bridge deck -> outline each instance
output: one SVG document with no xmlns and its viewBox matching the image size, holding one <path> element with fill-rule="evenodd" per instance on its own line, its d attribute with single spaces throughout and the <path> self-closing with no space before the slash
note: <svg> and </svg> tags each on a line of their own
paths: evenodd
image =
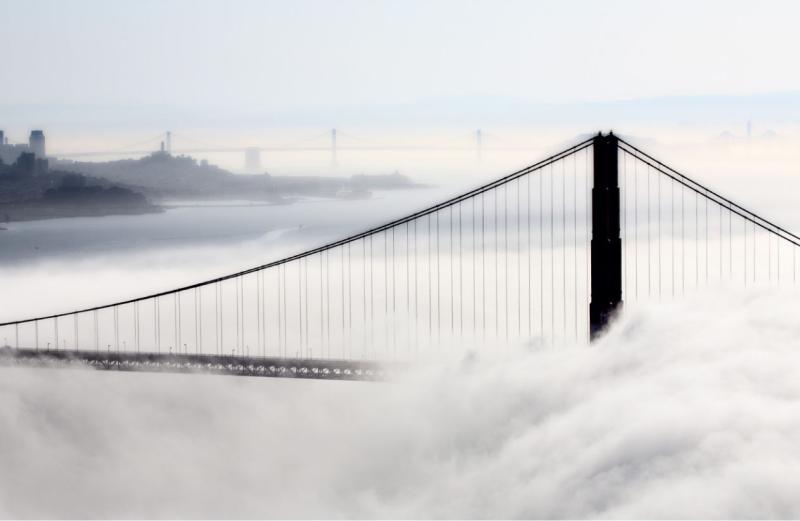
<svg viewBox="0 0 800 521">
<path fill-rule="evenodd" d="M 51 365 L 86 367 L 103 370 L 179 373 L 201 373 L 240 376 L 343 380 L 378 380 L 384 378 L 387 372 L 385 366 L 376 362 L 365 361 L 256 357 L 246 357 L 226 355 L 192 354 L 169 354 L 105 351 L 65 350 L 48 350 L 29 348 L 17 348 L 1 347 L 0 352 L 0 365 L 13 366 L 41 367 Z"/>
</svg>

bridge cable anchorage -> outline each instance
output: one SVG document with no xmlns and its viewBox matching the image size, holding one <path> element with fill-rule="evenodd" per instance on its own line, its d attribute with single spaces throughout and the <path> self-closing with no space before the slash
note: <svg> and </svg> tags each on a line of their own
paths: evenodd
<svg viewBox="0 0 800 521">
<path fill-rule="evenodd" d="M 445 351 L 442 347 L 473 343 L 478 350 L 499 342 L 514 343 L 536 336 L 539 342 L 551 344 L 579 339 L 582 325 L 590 340 L 606 329 L 625 298 L 626 306 L 637 305 L 640 281 L 647 286 L 646 299 L 672 297 L 718 282 L 795 284 L 798 237 L 672 169 L 614 135 L 597 135 L 531 166 L 430 207 L 314 249 L 208 281 L 106 305 L 1 324 L 13 328 L 15 349 L 25 354 L 47 344 L 42 354 L 67 352 L 93 367 L 184 371 L 204 369 L 238 375 L 353 378 Z M 202 341 L 213 307 L 214 343 Z M 214 290 L 214 306 L 204 307 L 206 286 Z M 645 239 L 647 252 L 640 266 L 639 243 Z M 172 309 L 161 310 L 161 300 L 170 295 Z M 142 313 L 141 303 L 150 300 L 153 313 Z M 60 319 L 71 314 L 72 334 Z M 79 339 L 94 343 L 94 349 L 84 349 Z M 686 276 L 696 279 L 692 288 L 686 288 Z M 742 228 L 734 230 L 733 220 L 742 218 Z M 184 298 L 192 303 L 191 311 L 183 310 Z M 645 194 L 639 194 L 639 181 L 645 181 Z M 162 341 L 169 342 L 169 350 L 161 351 Z M 785 276 L 790 261 L 793 277 Z M 671 185 L 664 191 L 664 176 Z M 579 187 L 582 167 L 584 187 Z"/>
</svg>

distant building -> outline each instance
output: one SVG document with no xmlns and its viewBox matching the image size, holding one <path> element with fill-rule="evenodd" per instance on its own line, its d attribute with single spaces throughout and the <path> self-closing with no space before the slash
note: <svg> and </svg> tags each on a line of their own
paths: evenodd
<svg viewBox="0 0 800 521">
<path fill-rule="evenodd" d="M 33 152 L 23 152 L 18 157 L 14 164 L 14 166 L 17 171 L 27 175 L 31 175 L 48 172 L 49 164 L 48 159 L 37 158 Z"/>
<path fill-rule="evenodd" d="M 31 152 L 33 152 L 37 158 L 46 159 L 45 138 L 44 134 L 42 130 L 32 130 L 30 134 L 29 141 L 29 145 Z"/>
<path fill-rule="evenodd" d="M 20 156 L 25 153 L 32 153 L 35 158 L 46 161 L 45 137 L 43 131 L 39 130 L 34 130 L 31 132 L 28 144 L 9 144 L 9 140 L 5 135 L 4 131 L 0 130 L 0 160 L 6 164 L 14 164 Z"/>
<path fill-rule="evenodd" d="M 13 164 L 22 153 L 30 152 L 30 147 L 26 144 L 9 144 L 8 139 L 3 131 L 0 131 L 0 160 L 6 164 Z"/>
<path fill-rule="evenodd" d="M 36 159 L 34 154 L 29 152 L 25 152 L 20 154 L 14 164 L 17 171 L 30 175 L 34 173 L 36 168 Z"/>
</svg>

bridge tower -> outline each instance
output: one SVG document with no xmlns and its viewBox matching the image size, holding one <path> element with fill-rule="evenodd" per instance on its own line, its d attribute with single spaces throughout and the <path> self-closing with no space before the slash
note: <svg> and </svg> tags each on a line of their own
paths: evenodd
<svg viewBox="0 0 800 521">
<path fill-rule="evenodd" d="M 171 131 L 167 131 L 166 134 L 166 150 L 165 150 L 167 154 L 171 154 L 171 150 L 172 138 Z"/>
<path fill-rule="evenodd" d="M 598 336 L 622 305 L 622 251 L 620 233 L 620 191 L 618 181 L 618 139 L 612 132 L 606 135 L 598 134 L 593 141 L 594 159 L 593 168 L 591 260 L 590 334 L 593 339 Z"/>
<path fill-rule="evenodd" d="M 480 164 L 482 163 L 482 130 L 477 128 L 476 135 L 476 155 L 477 163 Z"/>
</svg>

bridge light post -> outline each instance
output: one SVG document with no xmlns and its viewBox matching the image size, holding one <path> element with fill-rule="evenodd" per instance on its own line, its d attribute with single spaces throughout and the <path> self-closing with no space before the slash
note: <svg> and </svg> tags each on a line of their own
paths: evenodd
<svg viewBox="0 0 800 521">
<path fill-rule="evenodd" d="M 592 210 L 591 268 L 590 327 L 590 338 L 594 339 L 599 336 L 622 305 L 622 283 L 620 223 L 620 193 L 618 181 L 618 138 L 611 133 L 604 135 L 600 133 L 593 139 L 593 150 L 594 156 L 593 169 Z"/>
</svg>

